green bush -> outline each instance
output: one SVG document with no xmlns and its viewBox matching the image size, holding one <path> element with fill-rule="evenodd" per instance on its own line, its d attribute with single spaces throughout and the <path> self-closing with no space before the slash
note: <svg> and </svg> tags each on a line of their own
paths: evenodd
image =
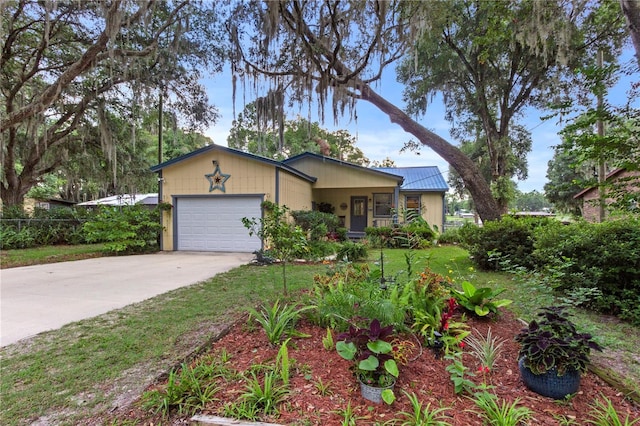
<svg viewBox="0 0 640 426">
<path fill-rule="evenodd" d="M 350 262 L 354 262 L 362 260 L 366 260 L 368 253 L 368 249 L 366 245 L 359 243 L 347 241 L 342 243 L 337 252 L 337 256 L 338 260 L 346 260 Z"/>
<path fill-rule="evenodd" d="M 95 218 L 83 224 L 88 242 L 104 243 L 107 250 L 117 253 L 122 252 L 131 253 L 157 250 L 159 237 L 162 227 L 159 221 L 159 209 L 152 210 L 140 205 L 120 207 L 101 206 Z"/>
<path fill-rule="evenodd" d="M 469 251 L 474 263 L 479 267 L 486 270 L 493 269 L 499 270 L 519 266 L 530 269 L 535 266 L 532 257 L 534 246 L 534 239 L 533 234 L 535 229 L 549 224 L 552 219 L 544 218 L 538 218 L 503 216 L 500 220 L 487 222 L 481 227 L 468 223 L 461 227 L 459 233 L 464 245 Z"/>
<path fill-rule="evenodd" d="M 413 222 L 401 226 L 383 227 L 369 227 L 365 228 L 365 233 L 367 237 L 375 247 L 396 248 L 409 248 L 413 249 L 426 248 L 430 246 L 436 235 L 435 231 L 423 220 L 414 220 Z"/>
<path fill-rule="evenodd" d="M 314 211 L 298 210 L 296 211 L 291 211 L 291 214 L 294 219 L 296 225 L 300 226 L 305 232 L 307 232 L 311 241 L 318 241 L 327 237 L 328 233 L 336 233 L 340 223 L 340 219 L 336 215 L 319 211 Z"/>
<path fill-rule="evenodd" d="M 439 235 L 437 239 L 439 244 L 458 244 L 462 243 L 462 239 L 459 228 L 451 228 L 446 230 Z"/>
<path fill-rule="evenodd" d="M 535 233 L 535 249 L 533 256 L 538 268 L 556 275 L 555 288 L 566 293 L 580 289 L 597 289 L 602 293 L 589 304 L 603 312 L 616 315 L 635 323 L 640 324 L 640 221 L 637 217 L 594 224 L 580 222 L 569 225 L 553 224 L 547 227 L 537 229 Z"/>
<path fill-rule="evenodd" d="M 335 254 L 339 247 L 339 243 L 328 241 L 309 241 L 308 245 L 305 250 L 302 250 L 296 253 L 296 258 L 315 261 L 324 259 Z"/>
<path fill-rule="evenodd" d="M 5 249 L 12 249 L 27 248 L 45 245 L 68 244 L 81 244 L 86 242 L 82 228 L 82 224 L 88 215 L 84 209 L 75 209 L 63 207 L 53 208 L 49 210 L 37 208 L 30 214 L 26 213 L 19 207 L 11 207 L 2 212 L 2 219 L 0 248 Z"/>
</svg>

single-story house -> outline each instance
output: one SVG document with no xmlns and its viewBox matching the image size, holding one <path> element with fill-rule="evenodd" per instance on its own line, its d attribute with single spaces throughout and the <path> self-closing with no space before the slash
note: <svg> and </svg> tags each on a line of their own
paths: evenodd
<svg viewBox="0 0 640 426">
<path fill-rule="evenodd" d="M 90 207 L 95 207 L 100 205 L 111 206 L 119 206 L 136 205 L 136 204 L 149 206 L 151 208 L 155 207 L 158 203 L 158 193 L 143 193 L 141 194 L 125 194 L 115 195 L 94 200 L 78 203 L 77 206 Z"/>
<path fill-rule="evenodd" d="M 194 251 L 228 251 L 251 252 L 262 248 L 262 242 L 255 235 L 251 236 L 240 220 L 244 217 L 257 218 L 262 216 L 261 202 L 267 200 L 294 210 L 311 210 L 321 203 L 330 203 L 351 235 L 363 235 L 365 227 L 387 225 L 398 219 L 396 212 L 406 209 L 418 210 L 427 222 L 442 229 L 444 222 L 444 195 L 449 188 L 437 167 L 391 168 L 373 169 L 312 153 L 305 153 L 282 161 L 278 161 L 218 145 L 210 145 L 150 168 L 158 173 L 159 189 L 159 201 L 169 204 L 173 207 L 163 212 L 163 234 L 161 240 L 161 249 L 167 251 L 179 250 Z"/>
<path fill-rule="evenodd" d="M 608 172 L 605 180 L 613 185 L 608 191 L 614 190 L 618 192 L 624 192 L 628 194 L 638 194 L 638 197 L 632 197 L 634 205 L 629 208 L 637 208 L 638 198 L 640 198 L 640 171 L 630 171 L 620 168 Z M 582 217 L 586 220 L 592 222 L 597 222 L 600 218 L 599 195 L 599 191 L 597 186 L 593 186 L 580 191 L 573 199 L 582 200 Z M 614 198 L 606 197 L 605 204 L 608 205 L 614 202 Z M 606 207 L 604 220 L 608 214 Z"/>
<path fill-rule="evenodd" d="M 24 203 L 24 210 L 28 212 L 32 212 L 36 208 L 47 210 L 52 210 L 58 208 L 72 207 L 76 204 L 74 201 L 57 198 L 44 198 L 40 199 L 32 198 L 25 198 Z"/>
</svg>

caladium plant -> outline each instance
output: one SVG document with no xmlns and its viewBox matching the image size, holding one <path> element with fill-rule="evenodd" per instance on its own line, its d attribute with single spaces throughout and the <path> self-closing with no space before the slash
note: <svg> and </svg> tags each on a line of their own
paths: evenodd
<svg viewBox="0 0 640 426">
<path fill-rule="evenodd" d="M 347 332 L 339 334 L 336 338 L 336 350 L 341 357 L 354 362 L 354 371 L 356 375 L 363 383 L 373 386 L 386 387 L 392 384 L 399 375 L 399 370 L 393 355 L 393 347 L 388 340 L 394 333 L 392 326 L 382 327 L 379 319 L 373 319 L 367 328 L 362 328 L 352 325 Z"/>
</svg>

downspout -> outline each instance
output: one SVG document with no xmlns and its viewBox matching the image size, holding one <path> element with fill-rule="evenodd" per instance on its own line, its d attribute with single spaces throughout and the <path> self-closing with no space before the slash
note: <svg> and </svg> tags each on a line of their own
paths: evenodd
<svg viewBox="0 0 640 426">
<path fill-rule="evenodd" d="M 446 216 L 446 200 L 445 193 L 442 193 L 442 215 L 441 232 L 444 232 L 445 230 Z"/>
<path fill-rule="evenodd" d="M 394 193 L 394 202 L 396 211 L 397 213 L 400 204 L 399 203 L 399 197 L 400 187 L 402 183 L 403 182 L 399 182 L 395 188 Z M 398 214 L 396 213 L 393 220 L 395 225 L 398 223 Z"/>
<path fill-rule="evenodd" d="M 160 251 L 164 251 L 163 237 L 164 235 L 164 221 L 163 221 L 165 213 L 166 213 L 164 209 L 160 209 L 160 221 L 161 227 L 159 241 L 159 247 Z M 162 175 L 162 168 L 158 173 L 158 203 L 163 203 L 163 187 L 164 179 Z"/>
</svg>

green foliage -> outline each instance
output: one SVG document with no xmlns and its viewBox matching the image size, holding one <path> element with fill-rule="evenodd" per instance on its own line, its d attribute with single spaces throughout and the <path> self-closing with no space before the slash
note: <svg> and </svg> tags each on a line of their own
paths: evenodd
<svg viewBox="0 0 640 426">
<path fill-rule="evenodd" d="M 357 242 L 346 241 L 341 243 L 336 255 L 339 260 L 345 260 L 349 262 L 355 262 L 367 259 L 368 253 L 368 247 L 364 244 Z"/>
<path fill-rule="evenodd" d="M 330 327 L 327 327 L 326 331 L 326 335 L 322 338 L 323 347 L 327 350 L 329 351 L 334 349 L 335 343 L 334 344 L 333 334 Z"/>
<path fill-rule="evenodd" d="M 353 409 L 351 405 L 351 401 L 348 401 L 346 408 L 335 411 L 342 419 L 340 426 L 356 426 L 358 421 L 366 419 L 366 417 L 361 416 L 357 416 L 356 412 Z"/>
<path fill-rule="evenodd" d="M 382 327 L 378 319 L 373 319 L 366 327 L 350 326 L 348 331 L 337 336 L 336 350 L 341 357 L 354 363 L 355 374 L 360 381 L 370 386 L 385 388 L 391 386 L 399 375 L 399 369 L 393 355 L 393 347 L 390 340 L 393 335 L 393 326 Z M 396 399 L 392 389 L 385 389 L 382 393 L 382 398 L 388 405 Z"/>
<path fill-rule="evenodd" d="M 295 330 L 295 324 L 301 313 L 308 310 L 315 308 L 314 306 L 307 306 L 297 309 L 295 307 L 286 305 L 280 307 L 278 300 L 269 308 L 265 307 L 259 312 L 254 309 L 249 308 L 250 317 L 262 326 L 267 336 L 268 341 L 274 345 L 279 343 L 286 335 L 295 336 L 301 336 Z"/>
<path fill-rule="evenodd" d="M 385 325 L 394 325 L 399 329 L 404 327 L 407 306 L 403 301 L 400 289 L 396 285 L 389 288 L 381 288 L 379 271 L 370 272 L 368 266 L 348 263 L 339 265 L 339 269 L 329 275 L 315 275 L 314 280 L 314 290 L 309 302 L 317 307 L 312 316 L 312 321 L 321 326 L 329 326 L 338 330 L 345 330 L 349 324 L 349 320 L 356 317 L 369 318 L 378 318 Z"/>
<path fill-rule="evenodd" d="M 501 352 L 504 341 L 497 337 L 492 337 L 491 328 L 489 327 L 486 337 L 479 333 L 468 336 L 465 341 L 471 350 L 471 354 L 477 359 L 482 367 L 486 367 L 490 370 L 493 370 L 495 362 L 499 357 Z"/>
<path fill-rule="evenodd" d="M 435 342 L 435 334 L 438 333 L 441 335 L 447 332 L 445 326 L 448 330 L 450 325 L 448 321 L 453 315 L 453 311 L 454 307 L 448 303 L 450 296 L 449 287 L 452 283 L 441 275 L 434 272 L 428 267 L 419 274 L 417 278 L 409 282 L 406 286 L 404 290 L 408 297 L 408 303 L 410 308 L 409 313 L 412 324 L 412 329 L 416 331 L 419 335 L 423 336 L 426 342 L 432 346 Z"/>
<path fill-rule="evenodd" d="M 488 221 L 481 227 L 466 223 L 459 231 L 463 242 L 473 259 L 474 263 L 483 269 L 488 270 L 492 269 L 499 270 L 504 268 L 491 254 L 499 253 L 501 262 L 507 261 L 511 264 L 530 268 L 534 267 L 532 256 L 534 248 L 534 231 L 538 228 L 546 225 L 552 220 L 545 218 L 515 217 L 506 215 L 498 221 Z"/>
<path fill-rule="evenodd" d="M 262 204 L 264 215 L 260 219 L 243 217 L 242 220 L 243 224 L 249 231 L 249 235 L 258 235 L 267 246 L 269 250 L 281 261 L 282 265 L 283 287 L 285 296 L 287 293 L 286 263 L 294 259 L 297 254 L 304 252 L 308 252 L 308 243 L 305 232 L 298 226 L 295 226 L 289 222 L 287 217 L 289 210 L 287 206 L 281 206 L 269 201 L 264 201 Z"/>
<path fill-rule="evenodd" d="M 463 290 L 452 289 L 452 293 L 460 305 L 470 312 L 474 313 L 478 316 L 485 316 L 491 313 L 498 313 L 498 308 L 506 306 L 513 302 L 507 299 L 492 300 L 497 296 L 504 292 L 504 288 L 495 290 L 489 287 L 476 288 L 473 284 L 468 281 L 463 281 L 461 285 Z"/>
<path fill-rule="evenodd" d="M 7 250 L 12 249 L 29 248 L 47 245 L 70 244 L 81 244 L 87 242 L 83 228 L 83 222 L 93 214 L 83 209 L 74 209 L 63 207 L 53 208 L 49 210 L 37 208 L 30 214 L 25 213 L 19 206 L 5 208 L 2 214 L 0 230 L 0 248 Z"/>
<path fill-rule="evenodd" d="M 569 225 L 562 225 L 555 223 L 536 229 L 533 255 L 538 268 L 557 277 L 552 283 L 553 288 L 566 294 L 575 294 L 582 289 L 597 289 L 601 294 L 584 301 L 588 306 L 604 313 L 616 315 L 635 324 L 640 324 L 640 307 L 637 296 L 640 291 L 640 219 L 628 218 L 595 224 L 580 222 Z"/>
<path fill-rule="evenodd" d="M 519 357 L 524 357 L 524 364 L 535 374 L 542 374 L 552 369 L 556 369 L 559 375 L 563 375 L 570 370 L 575 370 L 585 373 L 589 362 L 590 350 L 603 350 L 593 339 L 591 335 L 578 332 L 574 323 L 570 320 L 565 308 L 561 307 L 546 307 L 538 314 L 542 319 L 533 321 L 516 336 L 515 340 L 521 344 Z"/>
<path fill-rule="evenodd" d="M 419 249 L 429 247 L 436 237 L 436 233 L 421 217 L 409 223 L 400 226 L 384 227 L 369 227 L 365 228 L 365 234 L 374 246 L 389 248 L 406 248 Z"/>
<path fill-rule="evenodd" d="M 276 357 L 276 371 L 279 373 L 283 383 L 286 386 L 288 386 L 290 381 L 290 370 L 291 366 L 288 351 L 288 344 L 291 338 L 287 338 L 281 345 Z"/>
<path fill-rule="evenodd" d="M 179 414 L 192 414 L 215 399 L 215 395 L 220 389 L 215 382 L 215 378 L 219 376 L 218 365 L 214 364 L 199 363 L 192 367 L 183 363 L 178 373 L 175 369 L 169 374 L 168 381 L 164 389 L 145 392 L 142 397 L 142 407 L 156 414 L 161 414 L 166 418 L 176 408 Z"/>
<path fill-rule="evenodd" d="M 326 142 L 329 152 L 329 156 L 367 167 L 369 161 L 364 154 L 356 145 L 355 137 L 345 130 L 339 130 L 331 132 L 321 127 L 319 122 L 312 122 L 299 116 L 293 120 L 288 120 L 286 116 L 274 116 L 273 108 L 269 109 L 269 94 L 247 105 L 234 121 L 227 141 L 229 147 L 275 159 L 283 160 L 283 152 L 287 153 L 289 157 L 308 152 L 323 154 L 318 139 Z M 277 128 L 283 129 L 281 134 L 275 130 Z"/>
<path fill-rule="evenodd" d="M 450 378 L 454 385 L 454 392 L 458 395 L 465 393 L 471 393 L 476 387 L 475 383 L 474 383 L 465 376 L 474 376 L 474 373 L 468 372 L 468 368 L 464 364 L 462 356 L 462 352 L 454 352 L 445 356 L 445 359 L 451 362 L 445 369 L 450 373 Z"/>
<path fill-rule="evenodd" d="M 309 241 L 307 245 L 299 252 L 294 254 L 295 259 L 305 259 L 313 261 L 318 261 L 323 260 L 335 254 L 338 249 L 339 251 L 340 244 L 336 242 L 325 240 L 319 240 L 315 241 Z"/>
<path fill-rule="evenodd" d="M 392 425 L 407 426 L 449 426 L 448 417 L 447 413 L 451 409 L 446 407 L 442 407 L 431 409 L 431 403 L 429 403 L 425 406 L 421 403 L 415 393 L 410 393 L 403 391 L 411 403 L 412 412 L 402 411 L 397 414 L 402 418 L 399 420 L 391 420 L 388 424 Z"/>
<path fill-rule="evenodd" d="M 486 392 L 476 393 L 474 399 L 475 404 L 481 409 L 480 415 L 484 420 L 486 425 L 499 426 L 518 426 L 522 424 L 532 417 L 533 413 L 528 407 L 518 406 L 519 398 L 510 403 L 503 400 L 500 404 L 496 395 Z"/>
<path fill-rule="evenodd" d="M 619 414 L 613 406 L 610 400 L 603 396 L 604 401 L 598 400 L 593 404 L 591 405 L 591 409 L 589 413 L 589 419 L 586 420 L 586 423 L 598 426 L 632 426 L 640 423 L 640 418 L 634 419 L 630 418 L 630 414 L 627 414 L 623 421 Z"/>
<path fill-rule="evenodd" d="M 462 243 L 462 239 L 459 228 L 449 228 L 440 234 L 437 238 L 439 244 L 458 244 Z"/>
<path fill-rule="evenodd" d="M 291 214 L 294 219 L 296 225 L 301 227 L 306 232 L 307 232 L 311 241 L 317 241 L 327 238 L 327 233 L 335 233 L 340 224 L 340 220 L 336 215 L 315 210 L 310 211 L 304 210 L 299 210 L 297 211 L 292 211 Z"/>
<path fill-rule="evenodd" d="M 252 407 L 251 411 L 259 410 L 266 416 L 278 414 L 278 405 L 284 401 L 290 391 L 286 385 L 279 383 L 275 372 L 271 371 L 265 373 L 262 382 L 258 378 L 255 373 L 251 372 L 251 377 L 248 381 L 245 392 L 240 398 Z"/>
<path fill-rule="evenodd" d="M 83 225 L 89 242 L 104 242 L 107 250 L 117 253 L 132 253 L 156 250 L 158 246 L 159 234 L 162 229 L 157 208 L 152 210 L 140 205 L 122 207 L 100 206 L 98 212 L 94 218 Z"/>
</svg>

